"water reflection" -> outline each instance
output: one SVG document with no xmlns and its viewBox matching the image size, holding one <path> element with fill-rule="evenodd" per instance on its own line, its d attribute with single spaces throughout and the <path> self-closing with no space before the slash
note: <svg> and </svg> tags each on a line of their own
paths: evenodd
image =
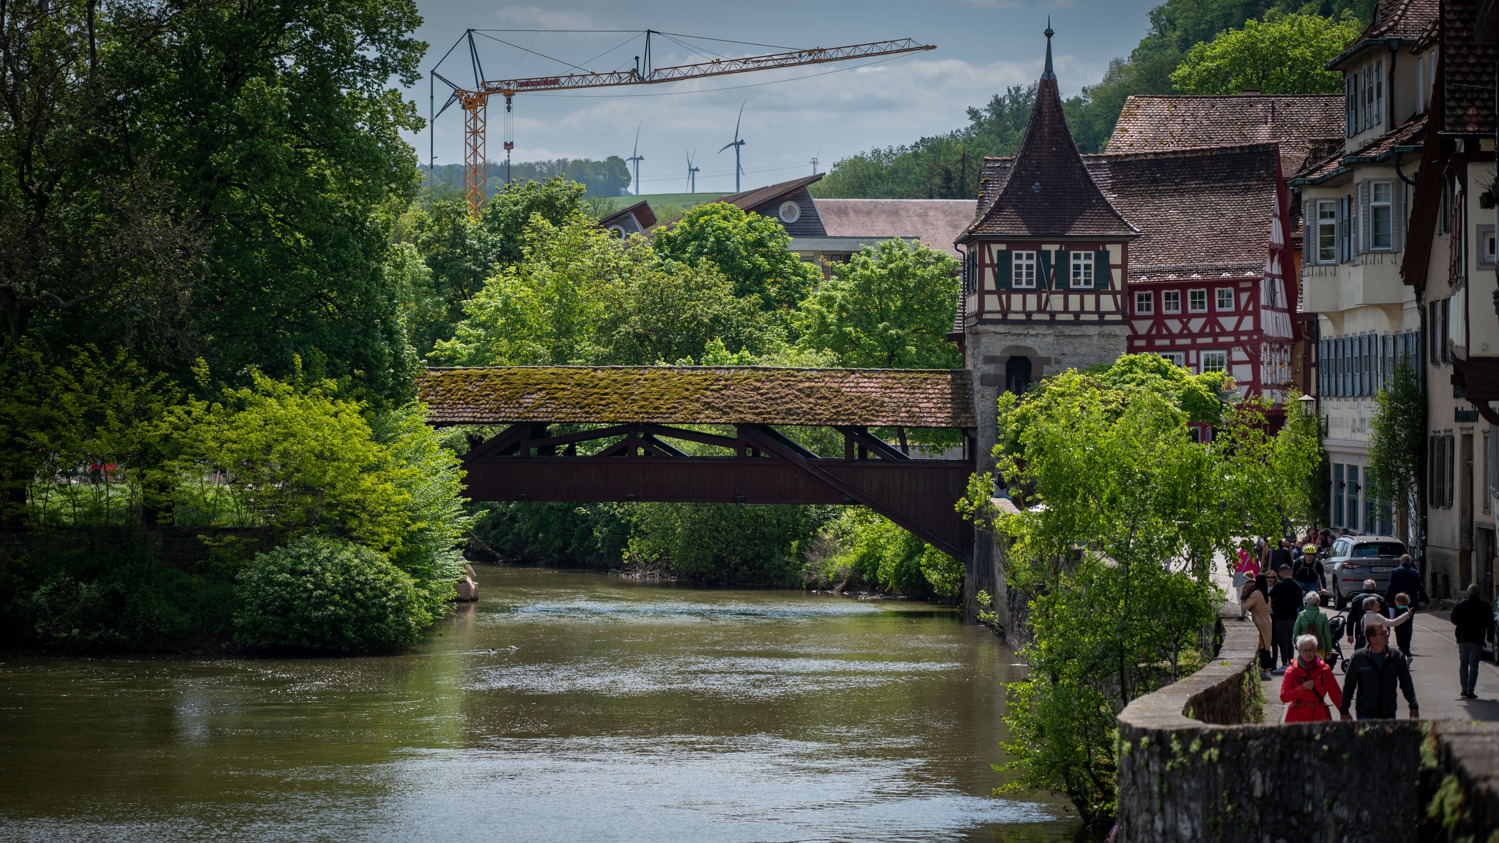
<svg viewBox="0 0 1499 843">
<path fill-rule="evenodd" d="M 105 839 L 438 840 L 460 836 L 512 840 L 1059 840 L 1072 839 L 1077 825 L 1057 801 L 993 800 L 1003 683 L 1016 660 L 985 631 L 963 626 L 950 611 L 802 595 L 648 587 L 594 575 L 522 570 L 484 571 L 484 601 L 454 611 L 416 652 L 398 657 L 304 660 L 0 659 L 0 838 Z"/>
</svg>

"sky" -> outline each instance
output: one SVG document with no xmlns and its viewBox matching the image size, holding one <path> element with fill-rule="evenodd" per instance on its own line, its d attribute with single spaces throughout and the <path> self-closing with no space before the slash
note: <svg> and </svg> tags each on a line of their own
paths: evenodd
<svg viewBox="0 0 1499 843">
<path fill-rule="evenodd" d="M 981 106 L 1011 85 L 1030 85 L 1041 74 L 1048 17 L 1054 30 L 1054 64 L 1064 98 L 1099 80 L 1113 57 L 1127 56 L 1148 30 L 1147 12 L 1162 0 L 879 0 L 827 2 L 820 0 L 760 0 L 754 3 L 666 0 L 619 2 L 557 0 L 501 5 L 460 0 L 416 0 L 425 21 L 416 34 L 429 45 L 420 83 L 405 91 L 428 116 L 430 70 L 464 87 L 473 85 L 474 71 L 464 34 L 467 29 L 491 30 L 474 36 L 485 79 L 510 79 L 570 72 L 569 65 L 599 72 L 633 67 L 647 29 L 697 38 L 652 37 L 654 66 L 700 62 L 715 55 L 734 57 L 907 38 L 937 47 L 931 51 L 667 83 L 559 92 L 517 93 L 513 106 L 514 161 L 632 156 L 638 131 L 640 193 L 684 192 L 687 188 L 687 156 L 694 158 L 697 192 L 731 192 L 735 189 L 733 149 L 719 150 L 732 141 L 741 107 L 743 190 L 811 174 L 814 156 L 822 173 L 842 158 L 873 148 L 902 144 L 967 125 L 966 108 Z M 434 147 L 438 165 L 463 162 L 463 113 L 456 103 L 419 134 L 408 136 L 424 165 Z M 493 97 L 489 105 L 488 160 L 503 161 L 503 97 Z M 442 108 L 449 89 L 436 81 L 435 107 Z"/>
</svg>

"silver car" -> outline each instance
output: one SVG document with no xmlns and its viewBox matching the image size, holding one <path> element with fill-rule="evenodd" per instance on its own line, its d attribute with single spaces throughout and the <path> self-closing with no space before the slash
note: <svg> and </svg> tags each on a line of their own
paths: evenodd
<svg viewBox="0 0 1499 843">
<path fill-rule="evenodd" d="M 1342 610 L 1352 595 L 1362 591 L 1364 580 L 1371 579 L 1375 581 L 1377 590 L 1382 594 L 1388 583 L 1391 571 L 1398 566 L 1400 557 L 1408 552 L 1402 540 L 1388 536 L 1344 536 L 1335 541 L 1324 564 L 1324 570 L 1329 580 L 1336 608 Z"/>
</svg>

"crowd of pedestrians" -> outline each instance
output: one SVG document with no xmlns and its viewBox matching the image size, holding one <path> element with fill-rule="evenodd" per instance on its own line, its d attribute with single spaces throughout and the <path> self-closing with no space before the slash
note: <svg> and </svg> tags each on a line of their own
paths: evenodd
<svg viewBox="0 0 1499 843">
<path fill-rule="evenodd" d="M 1333 708 L 1342 720 L 1394 718 L 1399 697 L 1404 696 L 1412 719 L 1420 715 L 1410 668 L 1413 619 L 1417 610 L 1430 607 L 1430 601 L 1411 556 L 1403 555 L 1382 592 L 1371 578 L 1349 599 L 1347 615 L 1330 620 L 1321 607 L 1328 594 L 1322 560 L 1333 541 L 1329 530 L 1241 545 L 1232 576 L 1240 607 L 1239 620 L 1253 622 L 1259 634 L 1259 663 L 1262 681 L 1281 675 L 1280 697 L 1287 706 L 1286 722 L 1331 721 Z M 1458 644 L 1460 697 L 1474 700 L 1483 645 L 1495 636 L 1495 615 L 1474 583 L 1450 614 Z M 1352 645 L 1340 685 L 1333 669 L 1342 656 L 1342 644 Z"/>
</svg>

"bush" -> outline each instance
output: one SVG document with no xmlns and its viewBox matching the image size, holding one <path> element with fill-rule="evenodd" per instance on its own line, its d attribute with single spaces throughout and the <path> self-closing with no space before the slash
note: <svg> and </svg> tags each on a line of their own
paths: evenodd
<svg viewBox="0 0 1499 843">
<path fill-rule="evenodd" d="M 288 546 L 257 555 L 239 577 L 236 595 L 241 605 L 233 620 L 237 643 L 252 648 L 279 647 L 344 652 L 366 649 L 391 649 L 416 643 L 433 618 L 415 581 L 378 552 L 345 540 L 322 536 L 307 536 Z"/>
</svg>

